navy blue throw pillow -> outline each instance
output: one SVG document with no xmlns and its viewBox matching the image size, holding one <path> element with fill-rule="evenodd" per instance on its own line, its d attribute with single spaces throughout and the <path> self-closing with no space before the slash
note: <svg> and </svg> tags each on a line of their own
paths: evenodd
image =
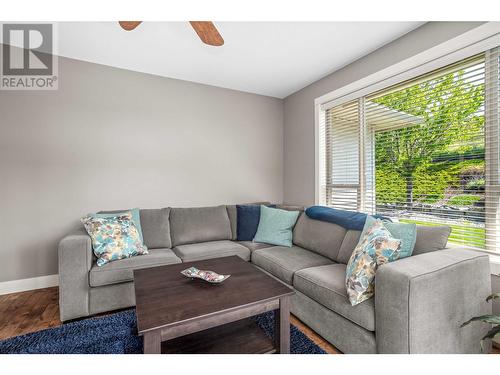
<svg viewBox="0 0 500 375">
<path fill-rule="evenodd" d="M 367 217 L 366 213 L 348 211 L 322 206 L 312 206 L 307 208 L 305 212 L 308 217 L 312 219 L 333 223 L 341 226 L 347 229 L 362 231 Z M 373 215 L 374 218 L 391 221 L 390 219 L 381 215 Z"/>
<path fill-rule="evenodd" d="M 252 241 L 256 234 L 260 219 L 260 205 L 236 205 L 237 213 L 237 241 Z M 276 205 L 268 205 L 268 207 L 276 208 Z"/>
</svg>

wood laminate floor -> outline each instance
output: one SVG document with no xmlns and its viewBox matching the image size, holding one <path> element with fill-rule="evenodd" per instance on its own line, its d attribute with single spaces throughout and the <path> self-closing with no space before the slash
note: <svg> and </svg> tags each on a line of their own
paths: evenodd
<svg viewBox="0 0 500 375">
<path fill-rule="evenodd" d="M 62 324 L 59 318 L 58 293 L 58 288 L 54 287 L 4 295 L 0 295 L 0 340 L 53 327 L 56 327 Z M 316 344 L 328 353 L 336 354 L 340 353 L 332 345 L 315 333 L 302 322 L 292 315 L 291 322 L 312 340 Z"/>
</svg>

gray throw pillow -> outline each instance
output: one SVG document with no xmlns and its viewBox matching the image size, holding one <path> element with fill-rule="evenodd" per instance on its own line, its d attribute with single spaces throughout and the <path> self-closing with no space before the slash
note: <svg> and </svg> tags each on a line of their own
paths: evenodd
<svg viewBox="0 0 500 375">
<path fill-rule="evenodd" d="M 451 227 L 447 226 L 425 226 L 417 225 L 417 232 L 415 244 L 414 249 L 412 255 L 416 255 L 434 251 L 441 250 L 445 248 L 451 231 Z"/>
</svg>

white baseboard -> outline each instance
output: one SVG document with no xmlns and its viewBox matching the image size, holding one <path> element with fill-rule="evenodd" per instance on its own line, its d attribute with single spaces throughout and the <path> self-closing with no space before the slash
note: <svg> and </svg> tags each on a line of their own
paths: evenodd
<svg viewBox="0 0 500 375">
<path fill-rule="evenodd" d="M 50 275 L 32 278 L 15 280 L 3 282 L 0 282 L 0 295 L 8 294 L 13 293 L 31 290 L 43 288 L 58 286 L 58 274 L 53 274 L 55 275 Z"/>
</svg>

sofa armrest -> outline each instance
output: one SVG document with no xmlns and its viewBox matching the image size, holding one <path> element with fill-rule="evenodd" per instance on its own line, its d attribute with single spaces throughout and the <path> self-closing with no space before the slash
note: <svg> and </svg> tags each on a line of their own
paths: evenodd
<svg viewBox="0 0 500 375">
<path fill-rule="evenodd" d="M 377 271 L 375 283 L 375 303 L 377 351 L 383 353 L 480 353 L 480 341 L 489 328 L 487 324 L 475 323 L 461 328 L 462 323 L 477 315 L 491 314 L 491 305 L 486 302 L 486 298 L 491 292 L 491 279 L 488 255 L 468 250 L 454 248 L 431 252 L 406 258 L 381 266 Z"/>
<path fill-rule="evenodd" d="M 60 242 L 58 248 L 59 284 L 59 297 L 60 317 L 61 321 L 65 321 L 76 318 L 89 315 L 89 272 L 92 266 L 93 260 L 93 254 L 91 244 L 91 238 L 84 230 L 80 230 L 65 236 Z"/>
</svg>

